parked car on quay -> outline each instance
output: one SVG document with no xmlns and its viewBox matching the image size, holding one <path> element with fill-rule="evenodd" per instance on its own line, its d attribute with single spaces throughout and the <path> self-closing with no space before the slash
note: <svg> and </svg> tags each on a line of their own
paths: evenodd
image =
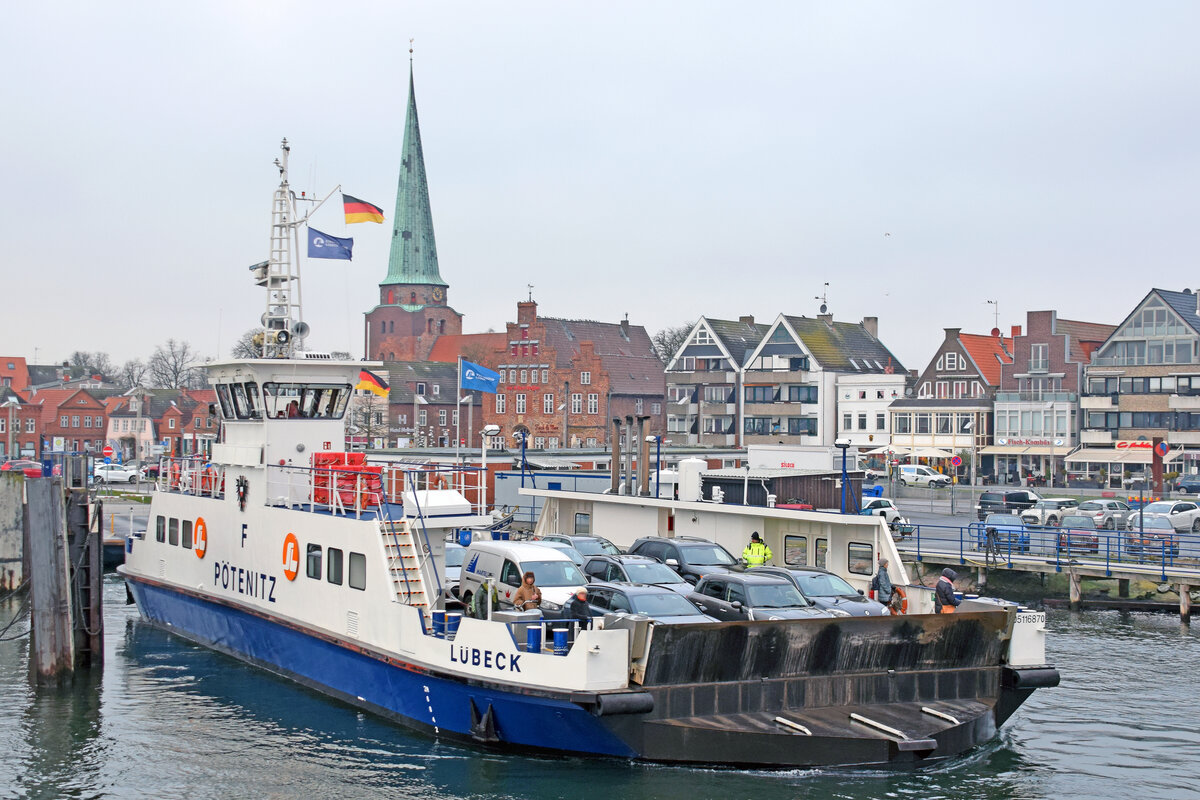
<svg viewBox="0 0 1200 800">
<path fill-rule="evenodd" d="M 1035 526 L 1058 526 L 1065 515 L 1070 514 L 1079 505 L 1079 501 L 1073 498 L 1050 498 L 1037 501 L 1033 506 L 1022 511 L 1019 516 L 1025 524 Z"/>
<path fill-rule="evenodd" d="M 1176 491 L 1183 494 L 1200 494 L 1200 474 L 1187 474 L 1179 477 L 1176 483 Z"/>
<path fill-rule="evenodd" d="M 977 520 L 984 521 L 989 514 L 1008 513 L 1019 514 L 1042 499 L 1037 493 L 1026 489 L 1016 490 L 982 492 L 976 507 Z"/>
<path fill-rule="evenodd" d="M 817 607 L 838 616 L 877 616 L 889 613 L 883 604 L 868 598 L 860 591 L 855 589 L 844 579 L 832 572 L 816 567 L 759 567 L 751 570 L 751 574 L 767 574 L 782 577 L 791 582 L 807 600 Z"/>
<path fill-rule="evenodd" d="M 607 554 L 617 555 L 623 552 L 610 541 L 602 537 L 593 535 L 567 534 L 548 534 L 538 538 L 538 540 L 559 542 L 571 546 L 584 556 Z"/>
<path fill-rule="evenodd" d="M 694 584 L 706 575 L 712 573 L 741 572 L 744 568 L 741 562 L 718 544 L 698 537 L 677 536 L 673 539 L 658 537 L 643 537 L 634 542 L 629 549 L 630 554 L 648 556 L 662 562 L 677 572 L 687 581 Z"/>
<path fill-rule="evenodd" d="M 160 466 L 158 462 L 152 462 L 141 467 L 141 474 L 144 480 L 156 480 L 160 473 Z"/>
<path fill-rule="evenodd" d="M 592 583 L 587 588 L 589 610 L 596 616 L 613 613 L 639 614 L 667 624 L 717 622 L 716 618 L 704 613 L 686 597 L 661 586 L 636 584 Z"/>
<path fill-rule="evenodd" d="M 447 542 L 445 546 L 443 581 L 444 590 L 454 597 L 459 597 L 459 584 L 464 555 L 467 549 L 459 544 Z"/>
<path fill-rule="evenodd" d="M 891 499 L 879 497 L 863 497 L 860 514 L 864 515 L 881 516 L 893 531 L 900 522 L 902 516 Z"/>
<path fill-rule="evenodd" d="M 1112 530 L 1125 528 L 1128 517 L 1133 511 L 1125 501 L 1105 498 L 1096 500 L 1084 500 L 1072 513 L 1090 517 L 1098 529 Z"/>
<path fill-rule="evenodd" d="M 685 595 L 692 591 L 692 584 L 687 582 L 674 570 L 653 558 L 637 555 L 601 555 L 588 558 L 584 565 L 584 574 L 590 580 L 598 582 L 619 583 L 632 583 L 661 586 Z"/>
<path fill-rule="evenodd" d="M 909 464 L 898 466 L 898 478 L 900 483 L 905 486 L 912 485 L 920 486 L 941 487 L 949 486 L 951 480 L 950 476 L 937 472 L 926 466 Z"/>
<path fill-rule="evenodd" d="M 1094 554 L 1098 554 L 1100 550 L 1100 540 L 1093 517 L 1085 515 L 1069 514 L 1062 518 L 1057 540 L 1058 551 L 1069 556 L 1075 553 L 1086 552 Z"/>
<path fill-rule="evenodd" d="M 139 473 L 132 465 L 98 463 L 94 468 L 93 474 L 97 482 L 110 483 L 136 483 L 139 478 Z"/>
<path fill-rule="evenodd" d="M 25 459 L 18 458 L 16 459 L 11 459 L 0 464 L 0 471 L 21 471 L 27 469 L 36 469 L 40 470 L 42 466 L 41 462 Z"/>
<path fill-rule="evenodd" d="M 982 524 L 976 523 L 978 545 L 980 549 L 987 549 L 989 537 L 993 541 L 1001 553 L 1014 552 L 1022 553 L 1030 551 L 1030 535 L 1021 518 L 1013 514 L 989 514 Z"/>
<path fill-rule="evenodd" d="M 1153 517 L 1147 516 L 1143 527 L 1133 526 L 1125 536 L 1125 552 L 1140 557 L 1154 558 L 1162 556 L 1177 557 L 1180 551 L 1178 534 L 1169 518 L 1157 516 Z"/>
<path fill-rule="evenodd" d="M 841 615 L 825 613 L 803 596 L 793 583 L 782 577 L 753 570 L 742 574 L 708 575 L 698 583 L 688 599 L 702 611 L 722 621 L 798 619 Z"/>
<path fill-rule="evenodd" d="M 1168 520 L 1172 528 L 1177 531 L 1185 531 L 1200 532 L 1200 507 L 1196 502 L 1183 500 L 1175 501 L 1167 501 L 1148 502 L 1141 510 L 1135 511 L 1128 516 L 1126 527 L 1131 531 L 1142 527 L 1141 522 L 1143 517 L 1148 521 L 1153 518 L 1162 518 Z"/>
</svg>

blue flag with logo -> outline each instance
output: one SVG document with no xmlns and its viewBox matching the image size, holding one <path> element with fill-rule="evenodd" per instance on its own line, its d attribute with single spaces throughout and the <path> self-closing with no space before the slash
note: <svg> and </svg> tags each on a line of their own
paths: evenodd
<svg viewBox="0 0 1200 800">
<path fill-rule="evenodd" d="M 498 389 L 499 373 L 476 364 L 463 360 L 461 364 L 461 388 L 467 390 L 475 390 L 490 393 L 496 393 Z"/>
<path fill-rule="evenodd" d="M 353 238 L 340 238 L 331 236 L 310 227 L 308 231 L 308 258 L 316 258 L 352 260 Z"/>
</svg>

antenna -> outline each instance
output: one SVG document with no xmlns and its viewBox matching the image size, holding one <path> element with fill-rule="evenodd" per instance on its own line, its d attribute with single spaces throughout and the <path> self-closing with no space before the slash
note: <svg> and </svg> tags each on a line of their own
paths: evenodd
<svg viewBox="0 0 1200 800">
<path fill-rule="evenodd" d="M 987 300 L 986 303 L 993 306 L 994 323 L 992 333 L 993 336 L 998 336 L 1000 332 L 998 323 L 999 311 L 999 305 L 997 300 Z"/>
<path fill-rule="evenodd" d="M 532 290 L 535 286 L 532 284 L 527 284 L 528 294 L 528 301 L 532 303 Z"/>
<path fill-rule="evenodd" d="M 820 300 L 821 304 L 819 308 L 819 313 L 824 314 L 828 311 L 827 299 L 829 282 L 824 282 L 824 287 L 822 295 L 814 297 L 814 299 Z"/>
</svg>

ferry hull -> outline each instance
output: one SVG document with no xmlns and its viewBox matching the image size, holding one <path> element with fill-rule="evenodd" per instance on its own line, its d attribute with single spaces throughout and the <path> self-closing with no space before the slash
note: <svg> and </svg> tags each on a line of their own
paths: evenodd
<svg viewBox="0 0 1200 800">
<path fill-rule="evenodd" d="M 993 738 L 1002 719 L 1028 695 L 1024 690 L 1014 704 L 1000 684 L 1002 668 L 894 672 L 874 675 L 742 680 L 651 686 L 639 693 L 651 708 L 637 713 L 605 713 L 595 693 L 550 693 L 491 685 L 421 667 L 261 614 L 148 579 L 125 575 L 142 617 L 199 643 L 287 677 L 309 687 L 426 733 L 484 746 L 531 751 L 553 751 L 663 762 L 763 768 L 795 768 L 829 766 L 916 767 L 956 756 Z M 851 713 L 905 732 L 902 738 L 851 720 Z M 841 692 L 849 703 L 809 702 Z M 931 705 L 954 722 L 922 711 Z M 777 721 L 780 716 L 802 729 Z"/>
</svg>

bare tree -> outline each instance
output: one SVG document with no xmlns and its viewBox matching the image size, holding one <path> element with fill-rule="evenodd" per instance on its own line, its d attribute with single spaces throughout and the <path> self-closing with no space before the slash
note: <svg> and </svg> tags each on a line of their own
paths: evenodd
<svg viewBox="0 0 1200 800">
<path fill-rule="evenodd" d="M 123 389 L 129 389 L 137 387 L 145 387 L 149 372 L 147 364 L 139 359 L 132 359 L 124 363 L 115 375 L 116 382 Z"/>
<path fill-rule="evenodd" d="M 154 388 L 194 388 L 203 385 L 199 367 L 200 358 L 188 342 L 179 342 L 172 338 L 164 345 L 157 346 L 148 363 L 149 376 Z"/>
<path fill-rule="evenodd" d="M 664 328 L 655 333 L 651 338 L 652 346 L 656 355 L 663 364 L 668 364 L 686 340 L 688 334 L 695 323 L 686 323 L 678 326 Z"/>
<path fill-rule="evenodd" d="M 74 351 L 68 359 L 68 368 L 72 377 L 81 377 L 99 374 L 107 378 L 113 377 L 115 370 L 113 363 L 107 353 L 99 352 Z"/>
<path fill-rule="evenodd" d="M 264 332 L 264 328 L 260 327 L 256 327 L 246 331 L 237 339 L 232 348 L 231 357 L 239 359 L 248 359 L 261 358 L 262 354 L 262 350 L 261 345 L 255 344 L 254 339 L 255 336 Z"/>
</svg>

